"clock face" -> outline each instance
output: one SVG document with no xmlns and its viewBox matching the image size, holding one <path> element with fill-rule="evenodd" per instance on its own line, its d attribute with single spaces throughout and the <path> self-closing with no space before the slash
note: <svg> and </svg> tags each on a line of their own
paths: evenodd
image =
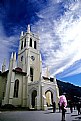
<svg viewBox="0 0 81 121">
<path fill-rule="evenodd" d="M 34 62 L 35 58 L 34 55 L 33 57 L 32 55 L 31 58 Z"/>
</svg>

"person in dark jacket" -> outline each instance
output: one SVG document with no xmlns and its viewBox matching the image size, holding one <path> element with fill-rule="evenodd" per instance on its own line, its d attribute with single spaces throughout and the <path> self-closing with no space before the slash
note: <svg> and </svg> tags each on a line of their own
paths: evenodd
<svg viewBox="0 0 81 121">
<path fill-rule="evenodd" d="M 57 103 L 53 102 L 53 111 L 55 114 L 56 110 L 56 104 Z"/>
<path fill-rule="evenodd" d="M 61 106 L 62 114 L 62 121 L 65 121 L 65 114 L 66 110 L 64 105 L 64 101 Z"/>
<path fill-rule="evenodd" d="M 58 102 L 59 112 L 61 112 L 60 102 L 59 104 Z"/>
<path fill-rule="evenodd" d="M 72 100 L 69 104 L 71 113 L 73 112 L 73 105 Z"/>
<path fill-rule="evenodd" d="M 77 104 L 78 116 L 81 112 L 80 113 L 81 103 L 79 101 Z"/>
</svg>

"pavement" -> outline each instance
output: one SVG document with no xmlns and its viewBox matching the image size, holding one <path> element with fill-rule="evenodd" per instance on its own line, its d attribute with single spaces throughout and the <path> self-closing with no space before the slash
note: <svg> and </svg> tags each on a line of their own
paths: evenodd
<svg viewBox="0 0 81 121">
<path fill-rule="evenodd" d="M 52 113 L 54 112 L 50 109 L 49 109 L 45 111 L 9 111 L 1 112 L 0 110 L 0 121 L 61 121 L 61 117 L 62 113 L 57 110 L 56 109 L 56 113 Z M 70 113 L 70 109 L 68 107 L 66 114 L 66 121 L 81 121 L 81 115 L 78 115 L 77 110 L 73 110 L 73 113 Z"/>
</svg>

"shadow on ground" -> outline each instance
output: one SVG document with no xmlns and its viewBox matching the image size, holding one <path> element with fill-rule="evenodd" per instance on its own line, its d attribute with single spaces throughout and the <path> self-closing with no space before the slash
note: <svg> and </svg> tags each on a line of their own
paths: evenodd
<svg viewBox="0 0 81 121">
<path fill-rule="evenodd" d="M 43 114 L 48 114 L 53 113 L 54 115 L 54 112 L 47 112 Z"/>
<path fill-rule="evenodd" d="M 79 116 L 79 117 L 75 117 L 75 119 L 71 121 L 81 121 L 81 117 Z M 78 116 L 78 115 L 72 115 L 74 116 Z"/>
<path fill-rule="evenodd" d="M 70 115 L 73 116 L 79 116 L 77 115 Z"/>
</svg>

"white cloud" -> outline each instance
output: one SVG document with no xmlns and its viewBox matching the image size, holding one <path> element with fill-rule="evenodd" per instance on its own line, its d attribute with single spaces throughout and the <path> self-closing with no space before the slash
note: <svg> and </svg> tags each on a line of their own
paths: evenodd
<svg viewBox="0 0 81 121">
<path fill-rule="evenodd" d="M 76 62 L 81 59 L 81 45 L 80 47 L 81 39 L 81 1 L 77 0 L 73 2 L 69 1 L 67 5 L 66 3 L 64 7 L 68 10 L 64 13 L 65 14 L 60 15 L 59 19 L 56 20 L 56 16 L 58 15 L 59 17 L 59 6 L 56 4 L 54 4 L 50 3 L 48 7 L 41 11 L 37 14 L 40 18 L 41 16 L 41 20 L 40 20 L 32 27 L 35 28 L 39 33 L 40 37 L 41 51 L 43 54 L 43 67 L 48 66 L 49 66 L 51 74 L 53 75 L 58 74 L 65 71 L 73 65 L 74 67 Z M 77 63 L 76 67 L 77 66 L 78 66 L 76 74 L 81 72 L 81 70 Z M 72 70 L 72 72 L 68 72 L 68 74 L 66 75 L 65 76 L 73 74 L 74 73 L 75 75 L 75 70 Z"/>
<path fill-rule="evenodd" d="M 11 52 L 12 52 L 16 51 L 14 50 L 18 48 L 18 44 L 17 46 L 16 44 L 18 40 L 18 36 L 13 36 L 7 37 L 4 30 L 2 23 L 0 21 L 0 65 L 2 65 L 2 64 L 5 58 L 6 60 L 6 68 L 8 68 L 8 65 Z M 0 66 L 0 71 L 1 69 L 1 68 Z"/>
<path fill-rule="evenodd" d="M 37 14 L 38 17 L 41 19 L 33 25 L 32 24 L 32 29 L 33 31 L 36 30 L 35 32 L 39 34 L 40 38 L 40 44 L 41 52 L 43 55 L 43 68 L 47 66 L 49 67 L 52 76 L 57 74 L 62 77 L 64 77 L 79 73 L 81 72 L 81 69 L 79 65 L 78 66 L 78 61 L 81 60 L 81 46 L 80 48 L 81 38 L 81 1 L 79 0 L 66 0 L 68 1 L 62 0 L 50 0 L 49 4 L 47 4 L 45 8 L 38 13 Z M 2 63 L 4 58 L 6 58 L 8 64 L 9 60 L 9 57 L 11 52 L 14 51 L 15 47 L 17 48 L 19 46 L 16 46 L 16 42 L 19 38 L 19 36 L 18 35 L 7 37 L 4 30 L 3 26 L 0 21 L 0 53 L 1 51 L 0 58 L 0 66 Z M 62 5 L 59 3 L 63 2 L 62 7 L 61 9 L 60 5 Z M 40 1 L 36 0 L 38 3 Z M 36 2 L 35 1 L 31 1 L 34 2 Z M 64 8 L 64 13 L 63 11 Z M 79 63 L 80 65 L 80 62 Z"/>
</svg>

